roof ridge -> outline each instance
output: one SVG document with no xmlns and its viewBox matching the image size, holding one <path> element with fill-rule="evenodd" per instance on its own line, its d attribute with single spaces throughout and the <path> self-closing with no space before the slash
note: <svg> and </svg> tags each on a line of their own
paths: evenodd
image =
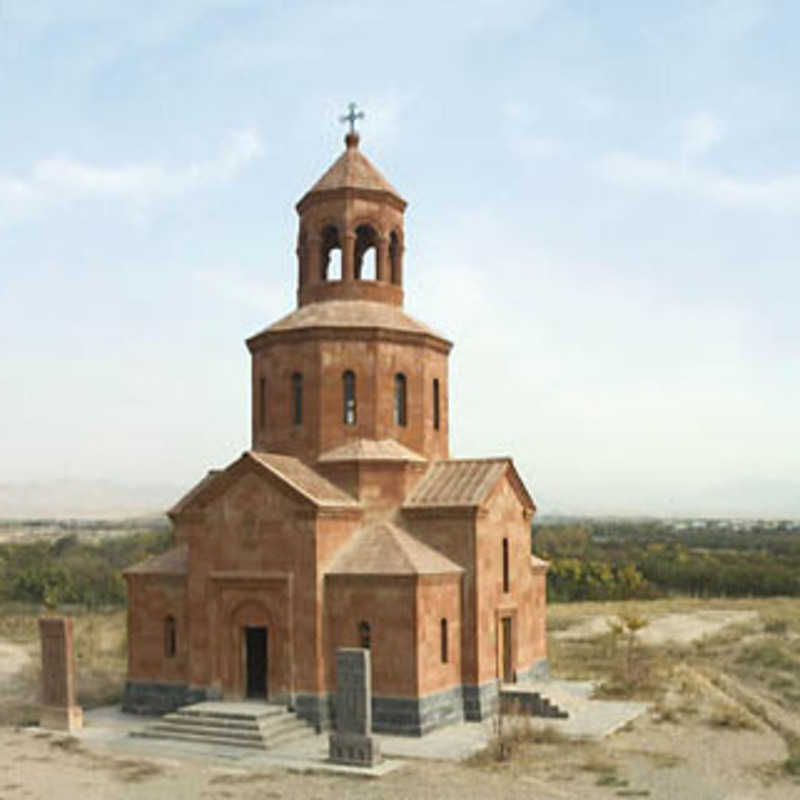
<svg viewBox="0 0 800 800">
<path fill-rule="evenodd" d="M 356 506 L 357 502 L 343 490 L 323 475 L 310 467 L 296 457 L 279 453 L 273 453 L 268 451 L 248 450 L 242 456 L 251 458 L 311 502 L 320 505 L 331 505 L 337 503 Z M 266 456 L 290 463 L 310 473 L 317 480 L 333 491 L 334 496 L 338 496 L 338 500 L 326 501 L 314 496 L 309 490 L 301 485 L 291 476 L 282 471 L 260 456 Z"/>
<path fill-rule="evenodd" d="M 478 458 L 479 457 L 471 458 L 453 458 L 441 459 L 435 462 L 435 464 L 444 463 L 474 463 L 478 462 L 482 463 L 491 462 L 504 462 L 513 461 L 512 457 L 508 456 L 492 456 L 494 457 Z"/>
</svg>

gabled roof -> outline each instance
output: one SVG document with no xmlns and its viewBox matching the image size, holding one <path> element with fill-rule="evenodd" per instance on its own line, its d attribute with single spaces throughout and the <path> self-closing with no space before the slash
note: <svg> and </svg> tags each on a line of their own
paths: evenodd
<svg viewBox="0 0 800 800">
<path fill-rule="evenodd" d="M 346 506 L 351 507 L 359 506 L 354 498 L 303 463 L 299 459 L 289 456 L 272 453 L 253 451 L 248 451 L 245 455 L 268 470 L 316 505 L 338 507 Z"/>
<path fill-rule="evenodd" d="M 294 457 L 279 454 L 253 451 L 247 451 L 238 459 L 223 470 L 212 471 L 185 495 L 168 513 L 171 517 L 178 515 L 195 503 L 202 505 L 243 463 L 247 463 L 277 479 L 298 495 L 317 507 L 336 508 L 359 508 L 354 498 Z"/>
<path fill-rule="evenodd" d="M 186 575 L 188 567 L 188 545 L 184 543 L 161 554 L 150 557 L 143 561 L 124 570 L 122 574 L 171 575 Z"/>
<path fill-rule="evenodd" d="M 322 453 L 318 460 L 322 462 L 357 461 L 406 461 L 424 463 L 426 459 L 414 451 L 392 439 L 372 440 L 374 439 L 357 438 Z"/>
<path fill-rule="evenodd" d="M 336 557 L 326 574 L 333 575 L 412 575 L 461 573 L 463 569 L 440 553 L 426 545 L 396 525 L 387 521 L 381 521 L 368 526 L 355 533 L 352 539 Z"/>
<path fill-rule="evenodd" d="M 203 478 L 183 495 L 177 503 L 168 510 L 167 515 L 172 516 L 179 514 L 190 505 L 197 496 L 214 481 L 217 476 L 221 474 L 222 470 L 209 470 L 205 477 Z"/>
<path fill-rule="evenodd" d="M 399 198 L 399 193 L 356 146 L 348 146 L 344 152 L 312 187 L 307 194 L 329 191 L 345 188 L 363 189 L 375 191 L 387 192 Z"/>
<path fill-rule="evenodd" d="M 431 507 L 478 507 L 486 500 L 501 478 L 508 476 L 525 509 L 534 510 L 535 504 L 527 491 L 510 458 L 498 458 L 494 459 L 466 459 L 437 461 L 433 463 L 427 473 L 405 501 L 404 508 L 409 509 Z"/>
</svg>

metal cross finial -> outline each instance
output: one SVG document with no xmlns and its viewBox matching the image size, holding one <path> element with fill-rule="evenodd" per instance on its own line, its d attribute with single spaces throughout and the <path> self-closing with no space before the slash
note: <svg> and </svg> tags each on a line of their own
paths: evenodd
<svg viewBox="0 0 800 800">
<path fill-rule="evenodd" d="M 360 119 L 364 119 L 365 115 L 363 111 L 356 112 L 356 103 L 352 102 L 349 105 L 349 113 L 339 118 L 341 123 L 347 122 L 350 126 L 350 133 L 355 133 L 355 122 Z"/>
</svg>

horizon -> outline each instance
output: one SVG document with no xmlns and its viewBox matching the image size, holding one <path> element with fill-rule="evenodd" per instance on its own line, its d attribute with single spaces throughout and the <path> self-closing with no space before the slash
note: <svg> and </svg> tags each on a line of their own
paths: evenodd
<svg viewBox="0 0 800 800">
<path fill-rule="evenodd" d="M 460 5 L 458 16 L 442 6 L 337 3 L 255 4 L 210 0 L 132 7 L 81 0 L 66 7 L 7 0 L 0 13 L 2 100 L 13 113 L 0 131 L 0 340 L 4 353 L 0 383 L 0 487 L 78 481 L 183 491 L 249 447 L 249 365 L 244 339 L 294 309 L 296 202 L 342 152 L 348 102 L 362 108 L 361 149 L 410 204 L 406 213 L 406 310 L 456 343 L 450 361 L 450 448 L 454 457 L 511 455 L 543 515 L 800 519 L 800 337 L 797 226 L 800 213 L 800 119 L 793 77 L 800 62 L 793 40 L 800 9 L 763 0 L 712 0 L 633 9 L 542 0 L 477 0 Z M 386 58 L 388 43 L 414 42 L 413 57 Z"/>
</svg>

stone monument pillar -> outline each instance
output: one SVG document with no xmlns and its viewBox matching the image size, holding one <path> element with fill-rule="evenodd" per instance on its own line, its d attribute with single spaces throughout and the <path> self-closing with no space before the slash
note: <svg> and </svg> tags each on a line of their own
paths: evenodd
<svg viewBox="0 0 800 800">
<path fill-rule="evenodd" d="M 81 729 L 83 722 L 82 709 L 75 703 L 75 680 L 73 650 L 73 624 L 71 618 L 39 618 L 42 660 L 42 697 L 40 713 L 40 727 L 74 732 Z"/>
<path fill-rule="evenodd" d="M 371 735 L 371 667 L 369 650 L 358 648 L 339 648 L 336 653 L 337 675 L 337 688 L 335 700 L 336 722 L 336 731 L 329 736 L 329 759 L 336 763 L 361 766 L 372 766 L 381 761 L 379 744 Z"/>
</svg>

